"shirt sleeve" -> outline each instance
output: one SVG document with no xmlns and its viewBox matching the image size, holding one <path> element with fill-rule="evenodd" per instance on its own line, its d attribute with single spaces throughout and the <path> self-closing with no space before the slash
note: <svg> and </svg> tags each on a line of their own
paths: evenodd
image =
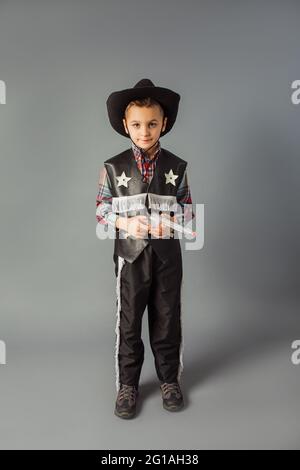
<svg viewBox="0 0 300 470">
<path fill-rule="evenodd" d="M 187 223 L 191 220 L 195 218 L 195 215 L 192 209 L 192 202 L 191 191 L 190 189 L 188 175 L 187 170 L 186 168 L 182 179 L 177 191 L 177 202 L 182 208 L 183 213 L 184 217 L 184 223 Z M 181 222 L 180 219 L 179 222 Z"/>
<path fill-rule="evenodd" d="M 112 197 L 111 188 L 109 180 L 105 166 L 103 166 L 100 172 L 98 183 L 98 191 L 96 199 L 96 218 L 98 223 L 106 225 L 109 224 L 114 226 L 117 218 L 117 214 L 113 213 L 112 208 Z"/>
</svg>

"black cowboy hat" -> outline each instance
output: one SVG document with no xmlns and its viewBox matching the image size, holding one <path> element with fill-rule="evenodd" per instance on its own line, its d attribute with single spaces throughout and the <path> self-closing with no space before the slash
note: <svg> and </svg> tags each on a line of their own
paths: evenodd
<svg viewBox="0 0 300 470">
<path fill-rule="evenodd" d="M 164 111 L 164 116 L 168 117 L 165 130 L 160 134 L 162 136 L 168 133 L 174 125 L 177 115 L 180 96 L 179 94 L 169 89 L 155 86 L 151 80 L 147 79 L 142 79 L 132 88 L 114 92 L 110 94 L 106 102 L 109 120 L 113 128 L 120 134 L 126 137 L 131 138 L 126 132 L 122 120 L 124 117 L 126 107 L 130 101 L 143 98 L 150 97 L 157 101 L 162 107 Z"/>
</svg>

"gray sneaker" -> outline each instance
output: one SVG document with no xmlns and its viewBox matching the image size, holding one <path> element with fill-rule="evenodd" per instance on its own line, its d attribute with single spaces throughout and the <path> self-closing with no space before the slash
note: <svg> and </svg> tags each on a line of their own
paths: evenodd
<svg viewBox="0 0 300 470">
<path fill-rule="evenodd" d="M 183 408 L 184 404 L 182 393 L 179 384 L 176 382 L 172 383 L 164 383 L 160 385 L 161 391 L 162 392 L 163 406 L 166 410 L 171 411 L 177 411 Z"/>
<path fill-rule="evenodd" d="M 121 418 L 125 419 L 129 419 L 134 417 L 136 413 L 136 406 L 137 398 L 139 393 L 137 388 L 133 385 L 134 386 L 124 384 L 120 384 L 120 387 L 116 401 L 115 408 L 115 415 Z"/>
</svg>

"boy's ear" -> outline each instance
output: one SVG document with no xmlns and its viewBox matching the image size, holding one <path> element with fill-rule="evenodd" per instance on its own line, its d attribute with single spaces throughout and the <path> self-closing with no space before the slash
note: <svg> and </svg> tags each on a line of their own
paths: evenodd
<svg viewBox="0 0 300 470">
<path fill-rule="evenodd" d="M 167 121 L 168 118 L 166 116 L 164 119 L 164 122 L 162 130 L 163 132 L 165 130 Z"/>
<path fill-rule="evenodd" d="M 123 124 L 126 132 L 128 135 L 128 130 L 126 125 L 126 121 L 123 117 Z"/>
</svg>

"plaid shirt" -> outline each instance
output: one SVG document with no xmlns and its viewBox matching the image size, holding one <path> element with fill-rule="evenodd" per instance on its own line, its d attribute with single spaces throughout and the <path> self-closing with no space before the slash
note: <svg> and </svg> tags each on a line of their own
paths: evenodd
<svg viewBox="0 0 300 470">
<path fill-rule="evenodd" d="M 114 226 L 117 216 L 118 215 L 112 212 L 112 196 L 111 189 L 105 166 L 101 169 L 98 184 L 98 193 L 96 199 L 96 207 L 97 211 L 96 218 L 98 223 L 105 224 L 111 223 Z M 161 152 L 160 142 L 158 140 L 153 159 L 148 159 L 146 155 L 132 142 L 132 148 L 137 165 L 143 177 L 143 181 L 149 183 L 153 176 L 158 158 Z M 188 205 L 185 208 L 185 222 L 187 222 L 195 217 L 195 216 L 192 210 L 192 200 L 186 170 L 178 188 L 176 197 L 177 203 L 184 207 L 183 204 L 191 204 L 187 210 Z"/>
</svg>

